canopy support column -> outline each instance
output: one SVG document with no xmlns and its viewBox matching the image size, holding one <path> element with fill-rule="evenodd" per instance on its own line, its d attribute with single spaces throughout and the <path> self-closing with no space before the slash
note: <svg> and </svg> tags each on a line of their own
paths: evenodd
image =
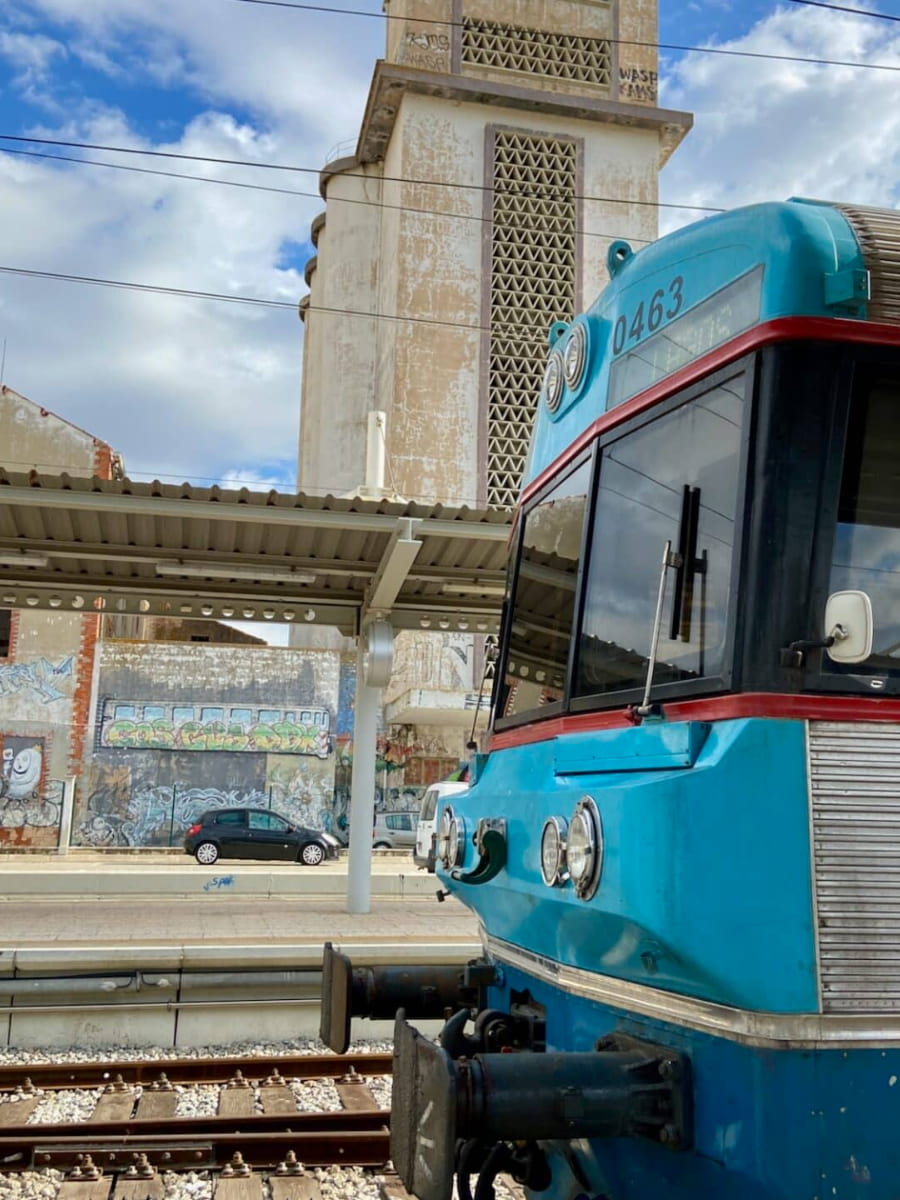
<svg viewBox="0 0 900 1200">
<path fill-rule="evenodd" d="M 390 677 L 393 649 L 393 634 L 387 622 L 374 622 L 359 637 L 357 647 L 356 681 L 347 896 L 347 913 L 361 914 L 370 912 L 372 847 L 375 797 L 377 719 L 383 686 Z"/>
</svg>

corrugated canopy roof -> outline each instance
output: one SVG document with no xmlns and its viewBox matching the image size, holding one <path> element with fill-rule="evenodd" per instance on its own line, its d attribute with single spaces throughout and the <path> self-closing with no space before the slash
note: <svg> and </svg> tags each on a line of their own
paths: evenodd
<svg viewBox="0 0 900 1200">
<path fill-rule="evenodd" d="M 5 472 L 0 467 L 0 606 L 60 610 L 326 624 L 353 636 L 365 612 L 389 614 L 395 628 L 465 629 L 489 633 L 498 630 L 510 520 L 508 513 L 383 500 L 350 499 L 148 483 Z"/>
</svg>

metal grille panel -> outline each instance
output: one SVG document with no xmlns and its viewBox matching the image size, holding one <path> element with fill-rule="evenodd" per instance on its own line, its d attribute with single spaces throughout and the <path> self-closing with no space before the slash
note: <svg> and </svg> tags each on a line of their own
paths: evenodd
<svg viewBox="0 0 900 1200">
<path fill-rule="evenodd" d="M 900 729 L 879 723 L 809 722 L 810 782 L 821 990 L 824 1012 L 857 1012 L 900 1011 Z"/>
<path fill-rule="evenodd" d="M 576 284 L 577 148 L 575 141 L 498 130 L 494 142 L 492 232 L 490 280 L 490 336 L 488 397 L 488 507 L 509 508 L 516 504 L 547 354 L 547 333 L 554 320 L 573 320 Z"/>
<path fill-rule="evenodd" d="M 463 64 L 521 72 L 593 84 L 608 88 L 610 81 L 610 43 L 608 39 L 562 34 L 466 17 L 462 22 L 462 60 Z"/>
<path fill-rule="evenodd" d="M 864 260 L 871 277 L 871 298 L 868 310 L 869 320 L 900 324 L 900 212 L 883 208 L 837 204 L 837 208 L 843 213 L 862 246 Z"/>
</svg>

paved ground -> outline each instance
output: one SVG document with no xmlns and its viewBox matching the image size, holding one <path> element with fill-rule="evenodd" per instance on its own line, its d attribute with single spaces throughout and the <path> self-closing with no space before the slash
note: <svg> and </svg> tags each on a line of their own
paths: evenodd
<svg viewBox="0 0 900 1200">
<path fill-rule="evenodd" d="M 88 852 L 65 856 L 0 854 L 0 914 L 3 918 L 0 951 L 27 948 L 227 946 L 270 947 L 349 940 L 387 946 L 410 941 L 435 945 L 478 941 L 478 921 L 452 897 L 438 905 L 434 877 L 416 872 L 407 856 L 378 856 L 373 860 L 372 899 L 368 914 L 349 914 L 345 900 L 346 858 L 317 868 L 299 868 L 294 864 L 230 862 L 203 869 L 185 855 L 107 855 Z M 225 872 L 234 879 L 234 890 L 246 889 L 263 878 L 270 881 L 269 894 L 245 895 L 205 886 Z M 421 893 L 387 897 L 378 890 L 392 885 L 394 876 L 414 882 Z M 297 881 L 311 890 L 307 895 L 274 895 L 280 881 Z M 185 877 L 199 889 L 196 895 L 173 894 L 184 887 Z M 127 895 L 138 879 L 145 894 Z M 111 892 L 98 897 L 99 884 Z"/>
<path fill-rule="evenodd" d="M 4 900 L 2 907 L 2 948 L 50 946 L 131 945 L 225 944 L 286 945 L 353 938 L 389 944 L 410 940 L 431 942 L 477 941 L 477 920 L 454 899 L 439 906 L 435 900 L 395 900 L 374 902 L 369 914 L 347 914 L 344 904 L 315 897 L 292 899 L 264 898 L 247 901 L 219 895 L 212 900 L 196 901 L 188 898 L 58 901 Z"/>
</svg>

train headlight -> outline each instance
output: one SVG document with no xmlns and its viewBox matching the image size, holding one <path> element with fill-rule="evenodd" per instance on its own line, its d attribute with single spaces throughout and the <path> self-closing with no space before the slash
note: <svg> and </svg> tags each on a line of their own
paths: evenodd
<svg viewBox="0 0 900 1200">
<path fill-rule="evenodd" d="M 541 872 L 544 883 L 548 886 L 560 886 L 568 880 L 566 839 L 567 827 L 566 823 L 562 818 L 551 817 L 544 824 L 541 841 Z"/>
<path fill-rule="evenodd" d="M 562 356 L 557 350 L 550 354 L 545 372 L 542 390 L 547 408 L 551 412 L 555 412 L 559 405 L 562 398 L 564 382 L 564 366 Z"/>
<path fill-rule="evenodd" d="M 438 832 L 436 848 L 436 856 L 441 862 L 445 869 L 449 870 L 462 864 L 465 852 L 466 827 L 464 819 L 454 813 L 452 807 L 448 806 L 442 813 Z"/>
<path fill-rule="evenodd" d="M 573 391 L 577 390 L 583 378 L 587 360 L 587 331 L 584 324 L 578 323 L 573 326 L 566 340 L 563 351 L 564 375 L 566 384 Z"/>
<path fill-rule="evenodd" d="M 585 795 L 577 804 L 568 828 L 566 859 L 569 874 L 579 898 L 587 900 L 593 896 L 599 883 L 602 868 L 603 850 L 602 825 L 599 810 L 591 797 Z"/>
</svg>

